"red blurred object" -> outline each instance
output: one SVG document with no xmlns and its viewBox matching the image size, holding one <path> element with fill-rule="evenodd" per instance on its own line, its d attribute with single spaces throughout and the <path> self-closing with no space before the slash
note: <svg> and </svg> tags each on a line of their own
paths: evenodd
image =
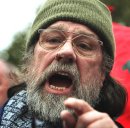
<svg viewBox="0 0 130 128">
<path fill-rule="evenodd" d="M 128 102 L 125 109 L 124 113 L 117 119 L 119 123 L 120 122 L 124 127 L 125 128 L 130 128 L 130 27 L 127 27 L 117 23 L 113 23 L 113 28 L 116 42 L 116 46 L 115 59 L 113 68 L 111 74 L 111 76 L 120 82 L 126 89 L 128 93 Z"/>
<path fill-rule="evenodd" d="M 109 9 L 112 13 L 115 9 L 115 7 L 113 6 L 108 6 Z"/>
</svg>

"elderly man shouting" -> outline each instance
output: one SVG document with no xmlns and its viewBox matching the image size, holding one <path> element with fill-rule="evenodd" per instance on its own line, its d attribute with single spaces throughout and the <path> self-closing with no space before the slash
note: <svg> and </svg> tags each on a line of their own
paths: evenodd
<svg viewBox="0 0 130 128">
<path fill-rule="evenodd" d="M 5 107 L 1 121 L 1 128 L 34 128 L 40 128 L 90 128 L 117 128 L 118 124 L 113 120 L 123 112 L 126 100 L 126 93 L 122 86 L 112 79 L 109 74 L 113 64 L 115 45 L 112 29 L 112 22 L 110 13 L 105 5 L 98 0 L 47 0 L 45 4 L 41 6 L 32 26 L 27 42 L 27 47 L 24 66 L 24 73 L 27 89 L 20 91 L 18 94 L 11 98 Z"/>
</svg>

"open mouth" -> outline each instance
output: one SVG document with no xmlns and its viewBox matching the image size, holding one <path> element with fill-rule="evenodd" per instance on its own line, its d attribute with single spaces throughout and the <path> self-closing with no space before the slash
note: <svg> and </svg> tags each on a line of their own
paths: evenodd
<svg viewBox="0 0 130 128">
<path fill-rule="evenodd" d="M 72 77 L 69 73 L 63 72 L 58 72 L 54 73 L 49 77 L 47 87 L 46 86 L 47 90 L 48 91 L 52 93 L 61 94 L 69 93 L 71 90 L 73 83 Z"/>
</svg>

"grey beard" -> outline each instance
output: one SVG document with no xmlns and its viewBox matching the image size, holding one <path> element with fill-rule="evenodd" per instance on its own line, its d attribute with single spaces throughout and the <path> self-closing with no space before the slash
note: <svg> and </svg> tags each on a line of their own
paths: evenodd
<svg viewBox="0 0 130 128">
<path fill-rule="evenodd" d="M 76 98 L 85 100 L 87 102 L 93 107 L 100 101 L 99 96 L 100 90 L 102 86 L 102 82 L 100 79 L 100 72 L 96 77 L 94 76 L 90 78 L 87 78 L 86 83 L 83 85 L 80 84 L 80 76 L 76 65 L 74 64 L 64 64 L 59 62 L 55 62 L 48 66 L 48 67 L 41 76 L 42 77 L 38 78 L 36 73 L 37 71 L 37 69 L 33 69 L 33 68 L 30 63 L 30 65 L 29 69 L 31 69 L 26 75 L 26 81 L 28 85 L 27 88 L 27 100 L 29 108 L 34 114 L 38 119 L 44 120 L 48 120 L 52 122 L 59 122 L 60 118 L 60 115 L 61 111 L 66 109 L 63 103 L 63 101 L 69 97 L 74 97 Z M 54 72 L 55 71 L 62 71 L 66 71 L 72 74 L 74 81 L 74 85 L 73 83 L 74 88 L 73 92 L 71 94 L 67 95 L 61 95 L 51 94 L 45 91 L 43 86 L 46 81 L 46 80 L 50 73 Z M 68 110 L 72 112 L 74 111 Z M 32 69 L 30 68 L 31 66 L 32 68 Z"/>
</svg>

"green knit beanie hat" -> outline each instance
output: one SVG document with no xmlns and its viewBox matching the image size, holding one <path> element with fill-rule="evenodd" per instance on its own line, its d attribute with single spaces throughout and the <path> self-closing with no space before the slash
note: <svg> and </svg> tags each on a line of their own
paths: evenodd
<svg viewBox="0 0 130 128">
<path fill-rule="evenodd" d="M 39 36 L 38 31 L 39 28 L 47 28 L 47 27 L 55 22 L 60 20 L 65 21 L 70 21 L 78 23 L 85 25 L 95 32 L 100 38 L 103 42 L 103 47 L 106 51 L 112 58 L 114 57 L 115 43 L 113 34 L 112 29 L 112 20 L 111 15 L 108 9 L 101 1 L 97 0 L 46 0 L 46 1 L 40 8 L 35 19 L 31 28 L 27 42 L 27 51 L 29 50 L 30 46 L 33 46 L 36 42 L 37 41 Z"/>
</svg>

